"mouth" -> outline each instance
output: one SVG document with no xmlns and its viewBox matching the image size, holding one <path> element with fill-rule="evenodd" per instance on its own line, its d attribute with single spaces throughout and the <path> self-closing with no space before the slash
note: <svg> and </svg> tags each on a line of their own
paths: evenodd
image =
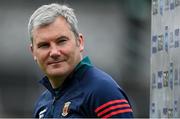
<svg viewBox="0 0 180 119">
<path fill-rule="evenodd" d="M 62 61 L 50 61 L 46 63 L 49 65 L 57 64 L 60 63 L 64 61 Z"/>
</svg>

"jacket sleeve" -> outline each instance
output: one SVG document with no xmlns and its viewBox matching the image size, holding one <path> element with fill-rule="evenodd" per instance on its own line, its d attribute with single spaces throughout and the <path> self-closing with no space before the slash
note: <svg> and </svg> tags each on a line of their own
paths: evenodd
<svg viewBox="0 0 180 119">
<path fill-rule="evenodd" d="M 111 81 L 106 81 L 105 79 L 100 85 L 93 87 L 94 89 L 91 96 L 91 100 L 90 102 L 92 103 L 90 108 L 91 108 L 95 116 L 99 118 L 133 118 L 133 112 L 129 101 L 125 93 L 115 82 Z"/>
</svg>

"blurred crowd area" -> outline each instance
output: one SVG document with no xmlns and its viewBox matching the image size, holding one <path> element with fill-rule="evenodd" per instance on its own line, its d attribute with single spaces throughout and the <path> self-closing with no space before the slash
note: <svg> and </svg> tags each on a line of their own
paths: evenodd
<svg viewBox="0 0 180 119">
<path fill-rule="evenodd" d="M 28 36 L 27 27 L 29 18 L 35 9 L 41 5 L 51 3 L 53 2 L 66 4 L 75 9 L 75 12 L 79 21 L 79 28 L 85 37 L 85 55 L 88 55 L 91 59 L 94 65 L 95 65 L 111 75 L 125 91 L 129 96 L 134 112 L 134 117 L 149 117 L 149 103 L 150 61 L 150 38 L 151 0 L 16 0 L 12 1 L 2 0 L 0 2 L 0 78 L 0 118 L 17 117 L 17 118 L 24 117 L 32 117 L 32 114 L 34 103 L 44 88 L 37 82 L 42 78 L 43 74 L 39 69 L 35 62 L 34 62 L 29 49 L 30 40 Z"/>
</svg>

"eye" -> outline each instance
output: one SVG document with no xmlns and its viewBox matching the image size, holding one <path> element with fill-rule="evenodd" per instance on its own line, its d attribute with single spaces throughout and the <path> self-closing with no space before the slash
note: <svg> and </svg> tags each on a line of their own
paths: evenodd
<svg viewBox="0 0 180 119">
<path fill-rule="evenodd" d="M 62 39 L 57 41 L 59 42 L 57 43 L 62 43 L 66 41 L 66 39 Z"/>
<path fill-rule="evenodd" d="M 40 43 L 36 46 L 39 48 L 48 48 L 49 46 L 49 44 L 44 42 Z"/>
<path fill-rule="evenodd" d="M 67 42 L 65 41 L 69 40 L 65 37 L 59 37 L 61 38 L 57 39 L 57 44 L 63 44 Z"/>
</svg>

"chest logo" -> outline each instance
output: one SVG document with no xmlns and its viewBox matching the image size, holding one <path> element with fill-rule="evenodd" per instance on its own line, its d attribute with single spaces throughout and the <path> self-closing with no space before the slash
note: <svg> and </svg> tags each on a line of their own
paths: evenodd
<svg viewBox="0 0 180 119">
<path fill-rule="evenodd" d="M 63 117 L 64 115 L 64 117 L 68 115 L 69 111 L 69 107 L 71 103 L 71 101 L 70 103 L 69 101 L 65 103 L 63 108 L 62 115 Z"/>
</svg>

